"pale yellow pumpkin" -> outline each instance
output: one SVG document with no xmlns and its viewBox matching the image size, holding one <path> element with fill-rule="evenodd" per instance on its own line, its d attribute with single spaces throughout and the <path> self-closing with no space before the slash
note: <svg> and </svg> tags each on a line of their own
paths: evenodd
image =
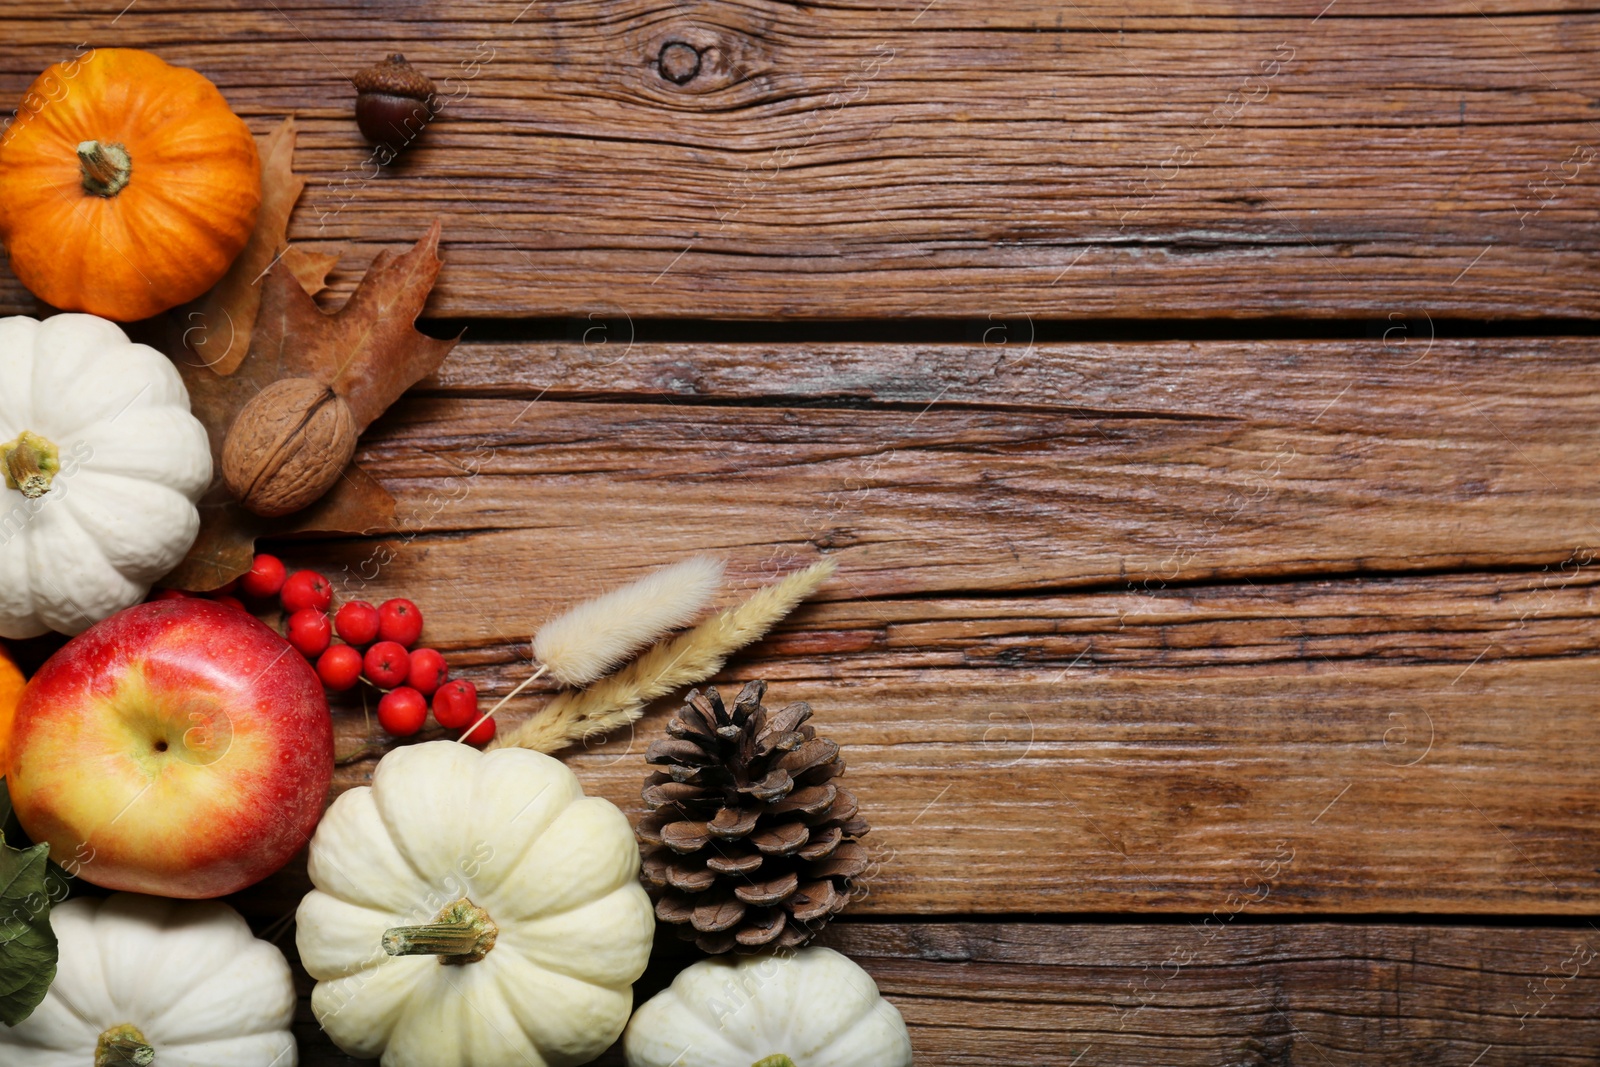
<svg viewBox="0 0 1600 1067">
<path fill-rule="evenodd" d="M 512 747 L 485 753 L 448 740 L 397 748 L 380 760 L 371 786 L 352 789 L 334 801 L 312 840 L 308 870 L 316 889 L 303 900 L 297 915 L 297 942 L 304 967 L 316 980 L 312 1010 L 333 1041 L 352 1056 L 381 1057 L 383 1067 L 569 1067 L 591 1061 L 621 1034 L 632 1007 L 632 984 L 644 971 L 653 941 L 654 915 L 638 879 L 639 851 L 627 818 L 604 798 L 585 797 L 574 772 L 550 756 Z"/>
</svg>

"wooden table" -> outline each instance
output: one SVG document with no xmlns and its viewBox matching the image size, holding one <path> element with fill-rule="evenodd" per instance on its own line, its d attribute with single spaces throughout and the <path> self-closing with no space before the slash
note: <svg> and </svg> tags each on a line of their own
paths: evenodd
<svg viewBox="0 0 1600 1067">
<path fill-rule="evenodd" d="M 613 0 L 11 1 L 0 12 L 0 89 L 9 97 L 81 43 L 146 47 L 209 75 L 258 132 L 294 112 L 311 181 L 291 231 L 295 242 L 344 249 L 334 302 L 377 250 L 413 240 L 440 215 L 447 263 L 429 311 L 432 332 L 468 331 L 452 359 L 368 434 L 359 456 L 397 495 L 403 520 L 393 536 L 286 544 L 290 561 L 340 571 L 370 599 L 411 595 L 428 613 L 430 639 L 492 695 L 524 676 L 531 629 L 571 600 L 695 551 L 727 556 L 738 589 L 828 554 L 842 566 L 819 600 L 729 666 L 726 682 L 765 676 L 777 700 L 808 699 L 846 754 L 880 860 L 868 896 L 825 939 L 860 960 L 905 1014 L 924 1065 L 1568 1064 L 1600 1062 L 1597 697 L 1600 247 L 1600 13 L 1573 0 L 1007 0 L 847 0 L 838 4 Z M 396 50 L 440 81 L 446 112 L 402 163 L 375 174 L 351 118 L 349 73 Z M 664 704 L 634 732 L 569 756 L 587 786 L 638 815 L 643 746 L 663 731 Z M 236 902 L 292 952 L 287 917 L 306 885 L 301 863 Z M 346 1064 L 305 1015 L 303 1063 Z M 665 938 L 646 995 L 688 959 Z M 362 715 L 340 713 L 340 746 L 361 745 Z M 34 308 L 7 277 L 0 311 Z M 341 769 L 339 789 L 367 780 L 369 760 Z"/>
</svg>

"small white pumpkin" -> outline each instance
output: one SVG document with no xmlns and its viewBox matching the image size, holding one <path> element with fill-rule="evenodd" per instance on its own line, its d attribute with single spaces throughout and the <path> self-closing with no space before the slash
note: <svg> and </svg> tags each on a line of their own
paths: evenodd
<svg viewBox="0 0 1600 1067">
<path fill-rule="evenodd" d="M 560 760 L 511 747 L 484 753 L 449 740 L 398 748 L 381 759 L 370 787 L 351 789 L 331 804 L 310 845 L 309 872 L 315 887 L 299 907 L 297 941 L 304 968 L 317 980 L 311 1008 L 336 1045 L 354 1057 L 381 1057 L 383 1067 L 569 1067 L 592 1060 L 622 1033 L 632 1006 L 632 985 L 644 971 L 653 942 L 654 912 L 638 879 L 639 851 L 631 826 L 621 811 L 603 798 L 585 797 L 576 776 Z"/>
<path fill-rule="evenodd" d="M 627 1028 L 624 1045 L 628 1067 L 908 1067 L 913 1063 L 909 1034 L 898 1010 L 882 998 L 872 978 L 848 958 L 829 948 L 811 947 L 793 954 L 711 958 L 689 966 L 667 988 L 640 1008 Z"/>
<path fill-rule="evenodd" d="M 198 535 L 199 517 L 195 504 L 211 483 L 212 465 L 206 430 L 190 412 L 188 393 L 173 363 L 151 347 L 132 343 L 115 323 L 91 315 L 63 313 L 42 322 L 23 316 L 0 319 L 0 515 L 0 638 L 29 638 L 53 629 L 71 635 L 143 599 L 152 584 L 180 563 Z"/>
<path fill-rule="evenodd" d="M 0 1062 L 9 1067 L 110 1067 L 114 1064 L 149 1063 L 156 1067 L 296 1067 L 298 1051 L 290 1028 L 297 1002 L 291 972 L 283 955 L 273 944 L 255 938 L 239 913 L 219 902 L 182 902 L 132 894 L 117 894 L 105 899 L 79 898 L 55 906 L 49 917 L 60 946 L 57 974 L 43 1002 L 18 1027 L 0 1029 Z"/>
</svg>

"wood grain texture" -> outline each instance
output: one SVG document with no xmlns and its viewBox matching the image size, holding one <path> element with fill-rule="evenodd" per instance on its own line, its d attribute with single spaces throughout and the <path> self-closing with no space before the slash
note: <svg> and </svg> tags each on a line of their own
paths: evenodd
<svg viewBox="0 0 1600 1067">
<path fill-rule="evenodd" d="M 1600 936 L 1593 927 L 1545 928 L 1298 923 L 1259 924 L 1223 913 L 1167 924 L 1094 924 L 848 923 L 832 927 L 823 940 L 861 963 L 908 1022 L 918 1063 L 947 1067 L 1003 1064 L 1007 1067 L 1269 1067 L 1441 1067 L 1511 1067 L 1592 1064 L 1600 1036 Z M 354 1067 L 359 1062 L 337 1053 L 305 1013 L 297 1030 L 304 1067 Z M 694 957 L 664 949 L 636 992 L 642 1001 Z M 624 1061 L 616 1049 L 595 1063 L 619 1067 Z"/>
<path fill-rule="evenodd" d="M 885 995 L 900 1006 L 928 1063 L 947 1065 L 1007 1064 L 1058 1067 L 1080 1056 L 1079 1067 L 1175 1065 L 1443 1065 L 1498 1065 L 1591 1063 L 1600 1035 L 1594 1008 L 1600 1001 L 1595 956 L 1600 940 L 1591 926 L 1568 930 L 1306 925 L 1240 926 L 1209 915 L 1209 920 L 1153 926 L 1009 925 L 847 926 L 834 941 L 871 971 Z"/>
<path fill-rule="evenodd" d="M 1564 339 L 1475 341 L 1265 342 L 1244 344 L 1028 345 L 1013 322 L 1009 344 L 959 346 L 465 345 L 428 387 L 434 394 L 394 410 L 361 454 L 366 466 L 401 493 L 418 540 L 477 532 L 475 550 L 512 565 L 548 568 L 652 540 L 663 522 L 686 544 L 731 551 L 753 546 L 772 569 L 823 550 L 838 556 L 851 597 L 1103 585 L 1148 591 L 1189 581 L 1368 571 L 1558 564 L 1600 541 L 1592 506 L 1600 480 L 1589 460 L 1600 448 L 1600 370 L 1592 341 Z M 479 583 L 464 557 L 451 582 Z"/>
<path fill-rule="evenodd" d="M 921 1063 L 944 1065 L 1592 1064 L 1600 1038 L 1593 844 L 1600 822 L 1596 481 L 1600 356 L 1593 339 L 1437 340 L 1435 321 L 1597 316 L 1600 13 L 1578 0 L 1009 1 L 702 2 L 465 0 L 361 5 L 19 0 L 0 10 L 0 97 L 84 44 L 145 46 L 210 75 L 257 130 L 296 112 L 310 186 L 291 233 L 304 248 L 344 248 L 332 298 L 349 291 L 376 249 L 413 242 L 434 214 L 444 218 L 447 262 L 431 316 L 569 319 L 574 344 L 471 343 L 372 429 L 360 455 L 401 500 L 396 534 L 282 544 L 290 562 L 332 571 L 345 596 L 412 596 L 428 614 L 428 638 L 492 699 L 525 676 L 531 629 L 570 601 L 696 550 L 729 556 L 734 595 L 825 553 L 841 560 L 838 582 L 725 671 L 722 682 L 768 677 L 774 700 L 809 699 L 845 752 L 875 845 L 868 892 L 825 940 L 861 961 L 910 1022 Z M 906 318 L 960 318 L 970 345 L 649 344 L 637 340 L 648 319 Z M 446 113 L 400 165 L 377 172 L 350 121 L 349 73 L 394 50 L 440 79 Z M 1366 319 L 1367 342 L 1035 344 L 1038 321 L 1155 318 Z M 588 788 L 638 815 L 643 748 L 663 730 L 664 704 L 633 730 L 567 755 Z M 258 928 L 292 950 L 292 909 L 307 887 L 303 858 L 235 901 Z M 303 1000 L 297 1030 L 306 1067 L 353 1067 L 318 1031 Z M 336 709 L 339 751 L 353 755 L 375 738 L 360 706 Z M 647 997 L 691 959 L 665 934 L 639 993 Z M 1427 925 L 1430 917 L 1549 915 L 1547 926 Z M 0 314 L 35 307 L 0 270 Z M 341 766 L 335 791 L 367 781 L 372 755 Z M 551 690 L 536 687 L 507 717 L 535 715 Z M 1359 922 L 1375 913 L 1412 914 L 1416 924 Z"/>
<path fill-rule="evenodd" d="M 856 908 L 864 914 L 1204 911 L 1249 888 L 1257 866 L 1284 852 L 1295 857 L 1259 908 L 1262 912 L 1587 913 L 1600 898 L 1591 851 L 1600 778 L 1588 753 L 1600 741 L 1591 708 L 1600 660 L 1483 662 L 1432 667 L 1354 667 L 1300 675 L 1147 677 L 1116 669 L 921 668 L 907 655 L 898 670 L 848 669 L 840 653 L 797 664 L 762 648 L 729 670 L 728 683 L 767 676 L 776 701 L 806 699 L 818 708 L 819 727 L 846 748 L 850 785 L 874 825 L 871 892 Z M 565 755 L 588 787 L 638 816 L 645 747 L 664 732 L 661 712 L 621 735 Z M 353 751 L 366 740 L 361 712 L 339 713 L 340 751 Z M 341 787 L 366 781 L 368 761 L 342 770 Z"/>
<path fill-rule="evenodd" d="M 347 596 L 419 598 L 434 642 L 491 696 L 525 677 L 532 629 L 575 599 L 695 550 L 729 557 L 734 596 L 826 551 L 842 562 L 840 577 L 773 637 L 734 662 L 727 678 L 769 677 L 775 700 L 809 699 L 848 754 L 852 782 L 877 828 L 880 868 L 863 914 L 1207 911 L 1282 847 L 1296 854 L 1261 911 L 1580 914 L 1600 899 L 1590 848 L 1600 797 L 1594 714 L 1595 532 L 1591 525 L 1596 392 L 1592 341 L 1439 342 L 1401 355 L 1381 343 L 1047 346 L 995 352 L 976 346 L 621 346 L 463 344 L 438 376 L 374 427 L 360 457 L 398 496 L 405 521 L 396 537 L 287 546 L 291 559 L 326 568 Z M 635 731 L 570 756 L 590 787 L 637 813 L 643 748 L 664 726 L 660 708 Z M 339 714 L 342 753 L 365 745 L 367 722 L 355 708 Z M 510 715 L 535 714 L 550 690 L 534 690 Z M 344 768 L 341 787 L 364 781 L 371 759 Z M 287 905 L 300 888 L 290 873 L 278 894 Z"/>
<path fill-rule="evenodd" d="M 432 310 L 448 316 L 839 317 L 1229 318 L 1421 315 L 1458 318 L 1591 317 L 1600 312 L 1596 244 L 1600 14 L 1577 3 L 1418 4 L 1144 0 L 1139 4 L 894 0 L 884 3 L 689 2 L 662 7 L 639 0 L 446 0 L 426 5 L 225 2 L 200 10 L 189 0 L 96 0 L 88 5 L 22 0 L 0 10 L 0 96 L 18 98 L 33 75 L 83 44 L 145 46 L 209 75 L 258 130 L 291 111 L 301 119 L 301 164 L 312 181 L 290 234 L 297 242 L 349 244 L 336 285 L 346 292 L 377 247 L 415 240 L 431 214 L 443 216 L 448 261 Z M 446 112 L 401 163 L 379 173 L 351 120 L 350 73 L 396 50 L 438 79 Z M 659 56 L 673 42 L 699 51 L 699 68 L 681 84 L 664 76 Z M 32 306 L 8 280 L 0 310 Z"/>
</svg>

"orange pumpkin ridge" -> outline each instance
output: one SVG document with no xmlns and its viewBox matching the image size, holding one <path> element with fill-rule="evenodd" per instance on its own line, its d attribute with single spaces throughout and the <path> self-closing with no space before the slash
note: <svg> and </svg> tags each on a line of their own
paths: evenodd
<svg viewBox="0 0 1600 1067">
<path fill-rule="evenodd" d="M 250 238 L 261 200 L 260 164 L 254 137 L 206 77 L 138 49 L 100 49 L 46 69 L 26 92 L 17 118 L 0 139 L 0 232 L 16 275 L 40 300 L 60 309 L 84 311 L 123 322 L 146 318 L 200 296 L 221 278 Z"/>
</svg>

